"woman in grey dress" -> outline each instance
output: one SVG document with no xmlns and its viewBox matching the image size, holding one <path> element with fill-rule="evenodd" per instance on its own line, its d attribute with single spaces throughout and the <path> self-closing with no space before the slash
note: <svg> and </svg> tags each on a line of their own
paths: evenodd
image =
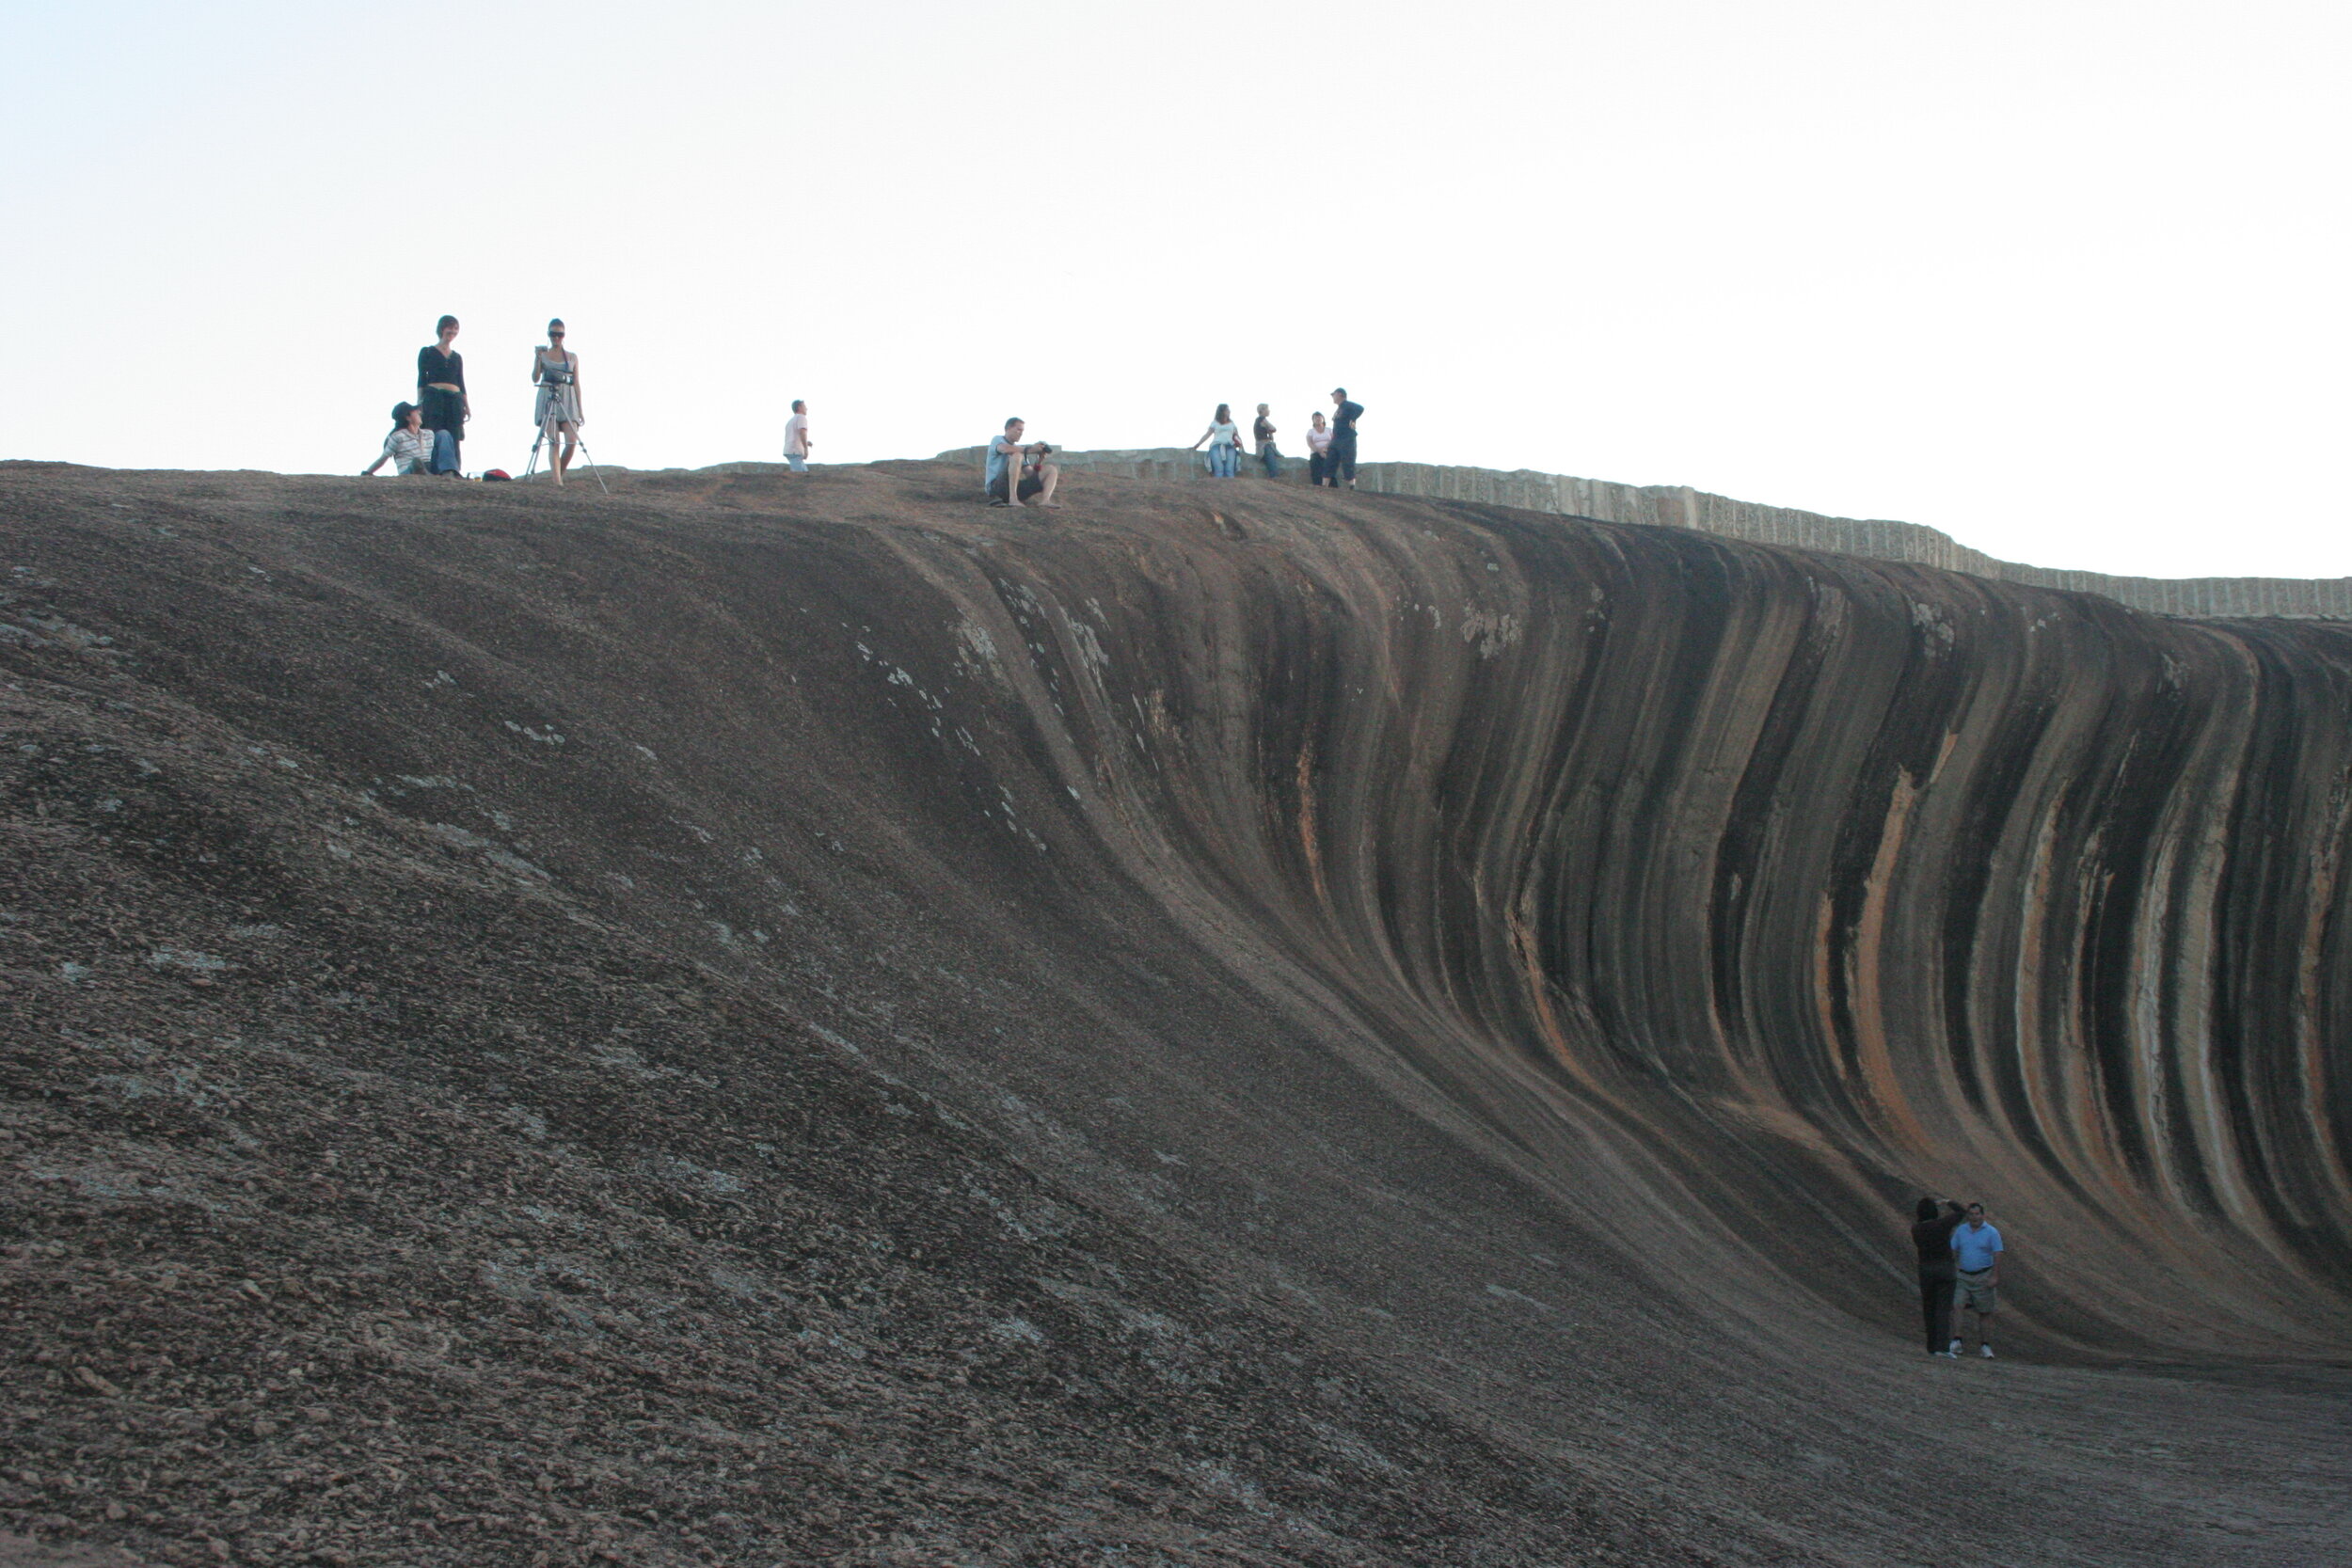
<svg viewBox="0 0 2352 1568">
<path fill-rule="evenodd" d="M 550 467 L 555 481 L 560 486 L 578 444 L 578 427 L 584 422 L 581 411 L 578 356 L 564 348 L 565 326 L 561 318 L 550 321 L 548 327 L 548 344 L 535 351 L 532 380 L 536 388 L 535 423 L 550 448 Z"/>
</svg>

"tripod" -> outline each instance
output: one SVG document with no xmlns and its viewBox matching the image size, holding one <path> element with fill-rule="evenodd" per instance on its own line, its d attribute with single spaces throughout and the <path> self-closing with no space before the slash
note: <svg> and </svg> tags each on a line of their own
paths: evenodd
<svg viewBox="0 0 2352 1568">
<path fill-rule="evenodd" d="M 524 478 L 528 481 L 534 473 L 543 443 L 548 447 L 551 470 L 560 458 L 554 445 L 559 438 L 558 426 L 563 422 L 568 404 L 563 393 L 568 392 L 571 385 L 568 376 L 561 383 L 546 382 L 541 384 L 552 387 L 557 394 L 548 399 L 548 417 L 541 423 L 534 440 Z M 583 439 L 579 436 L 578 421 L 574 421 L 572 440 L 587 462 L 590 471 L 603 493 L 609 496 L 610 492 Z"/>
</svg>

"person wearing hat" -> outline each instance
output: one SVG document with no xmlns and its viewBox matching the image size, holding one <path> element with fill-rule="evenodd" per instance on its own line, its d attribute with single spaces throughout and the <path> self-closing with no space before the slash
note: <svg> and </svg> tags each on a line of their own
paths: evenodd
<svg viewBox="0 0 2352 1568">
<path fill-rule="evenodd" d="M 1349 400 L 1344 387 L 1334 388 L 1331 397 L 1336 407 L 1332 424 L 1332 437 L 1328 451 L 1329 471 L 1334 486 L 1343 482 L 1346 488 L 1356 488 L 1357 441 L 1357 422 L 1364 411 L 1361 405 Z"/>
<path fill-rule="evenodd" d="M 434 433 L 423 428 L 421 410 L 415 404 L 405 401 L 396 404 L 391 412 L 393 426 L 377 459 L 361 472 L 361 477 L 372 477 L 387 461 L 393 462 L 395 476 L 431 474 L 435 444 Z"/>
</svg>

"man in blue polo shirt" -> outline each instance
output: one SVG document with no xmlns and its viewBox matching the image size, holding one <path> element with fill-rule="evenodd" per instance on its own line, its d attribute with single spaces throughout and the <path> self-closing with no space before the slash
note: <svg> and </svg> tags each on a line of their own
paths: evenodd
<svg viewBox="0 0 2352 1568">
<path fill-rule="evenodd" d="M 1052 450 L 1046 443 L 1024 444 L 1025 422 L 1017 417 L 1007 420 L 1002 434 L 990 441 L 985 449 L 984 492 L 993 507 L 1033 503 L 1050 509 L 1059 509 L 1055 498 L 1059 467 L 1045 461 Z"/>
<path fill-rule="evenodd" d="M 1994 1357 L 1990 1337 L 1990 1322 L 1995 1310 L 2000 1258 L 2005 1246 L 1999 1229 L 1988 1223 L 1983 1203 L 1978 1202 L 1968 1205 L 1966 1221 L 1952 1230 L 1950 1244 L 1957 1271 L 1953 1306 L 1962 1313 L 1975 1312 L 1980 1354 L 1985 1358 Z M 1950 1354 L 1956 1356 L 1963 1351 L 1963 1336 L 1957 1333 L 1950 1342 Z M 1964 1316 L 1956 1326 L 1964 1329 Z"/>
</svg>

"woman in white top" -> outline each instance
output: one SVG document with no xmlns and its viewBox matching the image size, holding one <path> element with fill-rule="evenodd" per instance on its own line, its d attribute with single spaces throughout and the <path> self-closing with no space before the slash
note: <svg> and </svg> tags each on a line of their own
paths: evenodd
<svg viewBox="0 0 2352 1568">
<path fill-rule="evenodd" d="M 1311 458 L 1311 485 L 1336 485 L 1328 454 L 1333 436 L 1324 414 L 1318 411 L 1312 414 L 1310 428 L 1306 437 Z"/>
<path fill-rule="evenodd" d="M 434 434 L 423 429 L 421 409 L 417 405 L 403 401 L 392 409 L 394 424 L 376 461 L 362 470 L 362 477 L 371 477 L 389 461 L 393 463 L 395 476 L 430 474 L 434 450 Z"/>
<path fill-rule="evenodd" d="M 580 403 L 579 356 L 564 348 L 565 326 L 560 317 L 548 323 L 548 345 L 535 351 L 532 380 L 537 388 L 535 423 L 549 447 L 551 472 L 559 486 L 577 448 L 578 427 L 584 422 Z"/>
<path fill-rule="evenodd" d="M 1208 459 L 1211 477 L 1237 478 L 1238 426 L 1232 420 L 1229 404 L 1220 404 L 1216 407 L 1210 426 L 1189 450 L 1199 450 L 1204 441 L 1209 444 Z"/>
</svg>

